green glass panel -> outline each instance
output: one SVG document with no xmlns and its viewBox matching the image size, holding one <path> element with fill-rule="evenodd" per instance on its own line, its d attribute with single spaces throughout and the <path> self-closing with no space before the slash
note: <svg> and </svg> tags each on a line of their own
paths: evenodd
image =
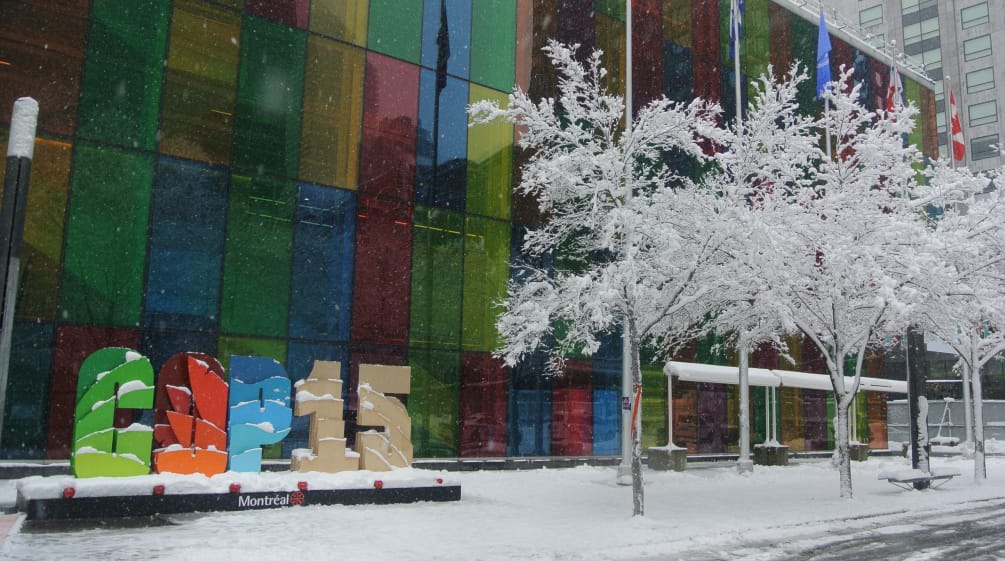
<svg viewBox="0 0 1005 561">
<path fill-rule="evenodd" d="M 513 137 L 513 126 L 501 119 L 491 124 L 474 126 L 468 130 L 468 151 L 466 212 L 484 215 L 505 219 L 510 217 L 512 185 Z M 482 100 L 494 100 L 504 107 L 508 98 L 505 94 L 472 84 L 470 91 L 470 103 Z"/>
<path fill-rule="evenodd" d="M 369 0 L 313 0 L 311 4 L 310 19 L 310 30 L 346 42 L 365 47 L 366 41 Z"/>
<path fill-rule="evenodd" d="M 648 366 L 642 368 L 643 393 L 641 414 L 642 418 L 642 451 L 654 446 L 665 446 L 667 442 L 667 410 L 666 406 L 667 392 L 667 377 L 663 374 L 661 366 Z"/>
<path fill-rule="evenodd" d="M 286 333 L 293 231 L 292 222 L 296 192 L 296 183 L 261 177 L 252 179 L 246 176 L 233 175 L 231 182 L 231 190 L 228 208 L 227 233 L 222 299 L 221 324 L 223 332 L 283 337 Z"/>
<path fill-rule="evenodd" d="M 595 0 L 595 12 L 624 22 L 626 7 L 624 0 Z"/>
<path fill-rule="evenodd" d="M 818 37 L 818 29 L 815 25 L 792 13 L 791 17 L 792 27 L 792 50 L 794 62 L 798 62 L 803 69 L 807 71 L 808 79 L 799 84 L 797 92 L 797 100 L 800 112 L 806 115 L 815 115 L 823 106 L 816 100 L 816 45 Z"/>
<path fill-rule="evenodd" d="M 408 397 L 407 409 L 412 422 L 412 439 L 415 457 L 457 457 L 458 420 L 460 377 L 460 358 L 458 352 L 434 350 L 427 347 L 410 347 L 409 352 L 409 365 L 411 369 L 411 392 Z"/>
<path fill-rule="evenodd" d="M 217 358 L 223 367 L 229 380 L 230 360 L 232 356 L 254 356 L 271 358 L 282 364 L 286 364 L 286 342 L 283 340 L 228 336 L 221 336 L 218 341 Z"/>
<path fill-rule="evenodd" d="M 471 57 L 470 80 L 507 93 L 513 89 L 515 76 L 516 36 L 516 0 L 477 0 L 472 3 Z"/>
<path fill-rule="evenodd" d="M 306 32 L 248 15 L 243 22 L 237 106 L 234 120 L 232 165 L 235 169 L 249 173 L 296 177 L 299 165 L 299 152 L 303 87 L 303 73 L 306 49 Z"/>
<path fill-rule="evenodd" d="M 510 223 L 471 216 L 467 216 L 466 221 L 464 249 L 464 262 L 462 336 L 462 346 L 464 350 L 489 352 L 498 349 L 501 343 L 495 325 L 501 309 L 496 304 L 506 296 L 506 285 L 509 275 L 510 235 Z"/>
<path fill-rule="evenodd" d="M 166 41 L 170 11 L 168 0 L 136 0 L 125 3 L 113 0 L 93 0 L 79 113 L 78 136 L 134 148 L 151 149 L 155 147 Z"/>
<path fill-rule="evenodd" d="M 433 207 L 417 206 L 415 212 L 412 257 L 412 276 L 410 314 L 410 340 L 412 344 L 432 344 L 436 346 L 457 349 L 460 343 L 463 257 L 463 218 L 461 214 Z"/>
<path fill-rule="evenodd" d="M 597 15 L 595 23 L 597 47 L 604 52 L 603 65 L 608 72 L 601 82 L 606 91 L 624 97 L 626 80 L 625 65 L 623 59 L 625 51 L 626 39 L 625 26 L 623 22 L 604 15 Z"/>
<path fill-rule="evenodd" d="M 357 183 L 365 56 L 364 50 L 312 35 L 308 40 L 301 149 L 300 178 L 314 183 L 356 189 Z"/>
<path fill-rule="evenodd" d="M 918 83 L 906 77 L 902 79 L 904 90 L 905 103 L 909 105 L 912 104 L 917 108 L 922 109 L 921 96 L 921 89 Z M 922 122 L 923 116 L 919 114 L 915 118 L 915 125 L 912 131 L 908 136 L 908 143 L 922 150 L 924 139 Z M 923 167 L 923 163 L 918 165 Z"/>
<path fill-rule="evenodd" d="M 77 143 L 71 188 L 72 192 L 66 238 L 65 254 L 61 286 L 61 320 L 69 322 L 133 327 L 139 324 L 145 264 L 149 210 L 154 161 L 152 155 L 131 153 L 82 143 Z"/>
<path fill-rule="evenodd" d="M 416 23 L 422 21 L 423 9 L 422 0 L 370 0 L 368 43 L 369 49 L 417 64 L 420 60 L 421 48 L 421 26 Z M 507 52 L 500 48 L 500 52 Z"/>
<path fill-rule="evenodd" d="M 233 119 L 236 97 L 239 50 L 236 38 L 240 37 L 241 20 L 239 13 L 194 0 L 177 0 L 174 5 L 161 120 L 161 152 L 191 159 L 220 164 L 228 164 L 231 158 Z"/>
<path fill-rule="evenodd" d="M 55 320 L 58 303 L 58 292 L 65 212 L 72 151 L 72 145 L 62 141 L 38 137 L 35 141 L 21 254 L 19 290 L 16 305 L 16 319 Z M 0 129 L 0 153 L 6 153 L 8 133 L 7 129 Z M 4 188 L 0 184 L 0 196 Z"/>
<path fill-rule="evenodd" d="M 770 48 L 771 36 L 769 12 L 769 0 L 747 0 L 742 21 L 743 27 L 742 31 L 743 51 L 741 59 L 744 63 L 741 73 L 746 74 L 749 81 L 767 74 L 767 69 L 770 63 Z M 777 69 L 780 74 L 787 69 Z"/>
<path fill-rule="evenodd" d="M 664 40 L 685 48 L 692 49 L 692 0 L 662 0 L 663 34 Z"/>
<path fill-rule="evenodd" d="M 757 387 L 751 386 L 749 395 L 750 397 L 750 408 L 749 406 L 751 429 L 751 444 L 758 444 L 766 441 L 767 430 L 766 423 L 767 418 L 766 403 L 766 393 L 771 390 L 765 387 Z"/>
</svg>

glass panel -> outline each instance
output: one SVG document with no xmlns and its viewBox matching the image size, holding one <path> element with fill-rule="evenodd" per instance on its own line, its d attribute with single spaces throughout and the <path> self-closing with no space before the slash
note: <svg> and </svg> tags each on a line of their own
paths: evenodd
<svg viewBox="0 0 1005 561">
<path fill-rule="evenodd" d="M 90 0 L 52 0 L 46 1 L 6 0 L 0 4 L 0 108 L 0 122 L 9 123 L 11 106 L 15 100 L 29 92 L 40 103 L 38 130 L 70 136 L 76 128 L 80 81 L 87 35 Z"/>
<path fill-rule="evenodd" d="M 364 93 L 363 133 L 359 185 L 361 191 L 369 194 L 390 196 L 402 200 L 412 200 L 414 191 L 416 163 L 416 134 L 418 103 L 419 72 L 418 67 L 370 52 L 367 56 L 366 83 Z"/>
<path fill-rule="evenodd" d="M 515 69 L 517 12 L 516 0 L 478 0 L 473 2 L 471 42 L 471 81 L 486 85 L 495 89 L 508 92 L 514 87 Z"/>
<path fill-rule="evenodd" d="M 467 189 L 466 212 L 480 214 L 504 219 L 509 218 L 512 187 L 512 162 L 513 126 L 502 119 L 488 125 L 479 125 L 470 129 L 468 136 L 468 146 Z M 507 95 L 475 85 L 471 85 L 471 104 L 481 100 L 493 100 L 503 107 L 507 104 Z"/>
<path fill-rule="evenodd" d="M 227 216 L 227 234 L 222 295 L 221 328 L 225 332 L 282 337 L 286 335 L 288 304 L 290 289 L 290 247 L 292 243 L 294 208 L 296 184 L 262 177 L 253 178 L 233 174 Z"/>
<path fill-rule="evenodd" d="M 295 217 L 295 241 L 293 253 L 293 275 L 291 280 L 290 323 L 290 336 L 307 339 L 348 341 L 350 330 L 350 316 L 352 300 L 353 256 L 355 249 L 356 201 L 351 192 L 310 185 L 301 185 Z"/>
<path fill-rule="evenodd" d="M 310 11 L 310 27 L 311 31 L 329 36 L 333 38 L 363 47 L 366 47 L 367 20 L 369 0 L 312 0 Z"/>
<path fill-rule="evenodd" d="M 580 360 L 570 360 L 566 362 L 564 372 L 553 380 L 552 403 L 552 454 L 557 456 L 568 455 L 572 456 L 591 455 L 593 451 L 593 420 L 592 362 Z"/>
<path fill-rule="evenodd" d="M 303 91 L 303 68 L 305 57 L 305 33 L 274 23 L 253 17 L 245 17 L 241 39 L 241 53 L 237 107 L 234 125 L 234 143 L 232 159 L 234 168 L 249 173 L 295 177 L 298 169 L 302 95 Z"/>
<path fill-rule="evenodd" d="M 438 347 L 456 348 L 460 345 L 461 323 L 463 245 L 463 216 L 457 213 L 429 207 L 416 207 L 412 255 L 412 285 L 410 339 L 413 344 L 432 344 Z"/>
<path fill-rule="evenodd" d="M 454 78 L 448 78 L 442 89 L 434 72 L 424 69 L 421 73 L 417 159 L 416 203 L 441 207 L 459 211 L 464 209 L 466 186 L 467 121 L 468 83 Z"/>
<path fill-rule="evenodd" d="M 424 3 L 421 63 L 423 67 L 436 70 L 443 80 L 447 74 L 465 79 L 469 76 L 472 26 L 472 0 L 428 0 Z"/>
<path fill-rule="evenodd" d="M 427 347 L 411 347 L 409 351 L 409 364 L 411 368 L 411 393 L 408 398 L 408 411 L 412 421 L 412 439 L 415 457 L 457 457 L 459 391 L 460 383 L 460 355 L 455 351 L 432 350 Z"/>
<path fill-rule="evenodd" d="M 975 104 L 969 106 L 969 118 L 971 127 L 997 122 L 997 108 L 995 99 L 991 101 Z"/>
<path fill-rule="evenodd" d="M 488 354 L 462 353 L 460 387 L 459 456 L 493 457 L 505 456 L 507 449 L 507 415 L 509 374 L 502 362 Z"/>
<path fill-rule="evenodd" d="M 641 409 L 642 423 L 642 449 L 646 450 L 650 447 L 667 445 L 667 377 L 659 366 L 649 366 L 642 369 L 643 385 L 643 393 Z"/>
<path fill-rule="evenodd" d="M 495 326 L 500 310 L 496 303 L 505 297 L 507 280 L 509 276 L 510 234 L 510 223 L 468 216 L 466 220 L 464 248 L 463 319 L 462 344 L 466 351 L 492 351 L 498 348 L 501 342 Z"/>
<path fill-rule="evenodd" d="M 309 0 L 246 0 L 246 12 L 289 26 L 303 29 L 307 27 Z"/>
<path fill-rule="evenodd" d="M 595 22 L 595 0 L 555 0 L 557 15 L 556 29 L 554 35 L 548 35 L 566 44 L 580 44 L 579 54 L 581 59 L 593 51 L 597 44 Z"/>
<path fill-rule="evenodd" d="M 714 1 L 693 2 L 692 22 L 693 26 L 693 51 L 695 96 L 714 102 L 720 101 L 721 93 L 721 67 L 719 63 L 719 51 L 720 53 L 718 3 Z"/>
<path fill-rule="evenodd" d="M 970 61 L 991 55 L 992 52 L 991 35 L 984 35 L 970 40 L 964 41 L 964 45 L 965 61 Z"/>
<path fill-rule="evenodd" d="M 633 107 L 637 108 L 642 107 L 661 96 L 663 89 L 662 77 L 663 73 L 662 64 L 663 60 L 662 19 L 660 9 L 661 0 L 640 0 L 633 7 L 633 57 L 632 61 L 633 87 Z"/>
<path fill-rule="evenodd" d="M 593 360 L 594 377 L 593 384 L 593 455 L 620 455 L 621 395 L 621 360 Z M 616 350 L 620 350 L 619 344 Z"/>
<path fill-rule="evenodd" d="M 21 251 L 20 276 L 15 318 L 55 321 L 58 302 L 58 289 L 63 241 L 64 220 L 69 178 L 72 148 L 70 144 L 61 141 L 38 137 L 35 141 Z M 9 131 L 0 129 L 0 153 L 6 154 Z"/>
<path fill-rule="evenodd" d="M 985 2 L 961 9 L 961 23 L 963 30 L 989 22 L 988 4 Z"/>
<path fill-rule="evenodd" d="M 154 184 L 149 247 L 144 325 L 160 328 L 173 328 L 191 330 L 213 330 L 218 326 L 220 284 L 224 250 L 228 176 L 222 169 L 167 159 L 158 162 Z"/>
<path fill-rule="evenodd" d="M 230 371 L 230 361 L 232 356 L 254 356 L 272 358 L 282 364 L 286 364 L 286 342 L 282 340 L 244 337 L 223 336 L 219 338 L 217 358 L 226 371 Z"/>
<path fill-rule="evenodd" d="M 362 108 L 364 61 L 364 51 L 312 35 L 308 41 L 304 101 L 300 178 L 311 182 L 354 189 L 356 185 L 359 154 L 359 138 Z"/>
<path fill-rule="evenodd" d="M 690 49 L 692 45 L 692 0 L 662 0 L 663 36 L 664 40 L 677 46 Z"/>
<path fill-rule="evenodd" d="M 75 156 L 61 293 L 61 319 L 68 322 L 123 326 L 135 326 L 139 324 L 145 262 L 151 187 L 153 176 L 153 157 L 148 155 L 130 153 L 78 143 Z"/>
<path fill-rule="evenodd" d="M 219 164 L 228 164 L 231 158 L 233 116 L 236 98 L 239 50 L 236 38 L 240 37 L 240 16 L 232 10 L 221 9 L 196 0 L 177 0 L 174 5 L 161 120 L 161 153 Z"/>
<path fill-rule="evenodd" d="M 422 21 L 422 2 L 413 1 L 403 2 L 399 0 L 370 0 L 369 28 L 368 33 L 368 47 L 373 50 L 417 64 L 419 63 L 421 43 L 421 26 L 416 23 Z"/>
<path fill-rule="evenodd" d="M 358 201 L 356 245 L 356 260 L 354 270 L 352 328 L 353 341 L 381 344 L 404 344 L 408 342 L 410 266 L 408 258 L 412 245 L 411 213 L 407 204 L 390 200 L 360 197 Z"/>
<path fill-rule="evenodd" d="M 994 88 L 995 84 L 994 77 L 994 68 L 987 68 L 972 72 L 968 72 L 966 76 L 967 90 L 968 93 L 974 93 Z"/>
<path fill-rule="evenodd" d="M 509 438 L 507 455 L 514 456 L 526 455 L 531 456 L 550 455 L 551 431 L 551 376 L 544 376 L 546 355 L 542 352 L 537 352 L 526 357 L 511 369 L 512 388 L 509 403 Z"/>
<path fill-rule="evenodd" d="M 50 393 L 47 417 L 46 458 L 69 459 L 71 441 L 72 442 L 78 371 L 85 358 L 101 348 L 112 347 L 139 348 L 140 339 L 138 331 L 121 329 L 64 325 L 57 328 L 55 347 L 53 354 Z M 132 421 L 134 413 L 130 410 L 121 410 L 116 412 L 115 427 L 127 427 Z"/>
<path fill-rule="evenodd" d="M 880 24 L 883 22 L 883 7 L 881 4 L 861 10 L 859 13 L 859 23 L 861 27 L 867 27 Z"/>
<path fill-rule="evenodd" d="M 816 70 L 815 57 L 818 32 L 816 25 L 810 23 L 800 17 L 793 14 L 791 18 L 792 24 L 792 50 L 793 56 L 809 74 L 808 79 L 799 84 L 797 97 L 801 114 L 814 115 L 820 107 L 816 100 Z M 832 76 L 836 75 L 832 70 Z"/>
<path fill-rule="evenodd" d="M 769 12 L 770 0 L 747 0 L 742 22 L 743 26 L 742 33 L 743 50 L 741 54 L 741 61 L 746 64 L 740 71 L 746 75 L 755 78 L 767 73 L 767 69 L 770 63 L 771 43 L 773 38 L 771 34 Z M 780 74 L 784 69 L 776 69 Z M 728 21 L 728 11 L 725 17 Z"/>
<path fill-rule="evenodd" d="M 48 384 L 50 376 L 54 338 L 53 325 L 33 322 L 15 322 L 12 336 L 10 366 L 8 375 L 3 423 L 2 452 L 4 458 L 43 458 L 45 454 L 45 422 L 39 422 L 46 418 L 49 394 Z"/>
<path fill-rule="evenodd" d="M 999 147 L 999 134 L 994 134 L 972 139 L 971 144 L 971 159 L 975 161 L 977 160 L 991 158 L 1000 156 Z"/>
<path fill-rule="evenodd" d="M 672 43 L 664 43 L 663 50 L 663 75 L 664 95 L 669 99 L 680 102 L 690 102 L 694 96 L 694 69 L 690 50 Z"/>
<path fill-rule="evenodd" d="M 216 333 L 168 330 L 163 331 L 147 328 L 143 330 L 140 352 L 149 358 L 155 370 L 159 371 L 171 357 L 184 352 L 198 352 L 217 357 L 217 338 Z"/>
<path fill-rule="evenodd" d="M 607 71 L 606 75 L 601 81 L 602 86 L 609 92 L 624 97 L 625 93 L 625 82 L 626 78 L 624 58 L 626 40 L 625 33 L 625 25 L 623 21 L 619 21 L 603 15 L 597 14 L 595 23 L 597 48 L 604 52 L 603 65 Z"/>
<path fill-rule="evenodd" d="M 79 136 L 129 147 L 151 150 L 155 147 L 166 42 L 170 12 L 163 0 L 136 0 L 125 6 L 114 0 L 95 0 L 92 7 L 91 21 L 80 105 Z"/>
</svg>

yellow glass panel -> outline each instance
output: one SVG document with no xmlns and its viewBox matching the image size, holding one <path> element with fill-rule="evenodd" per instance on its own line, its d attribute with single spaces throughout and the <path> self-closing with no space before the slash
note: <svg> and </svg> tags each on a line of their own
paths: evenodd
<svg viewBox="0 0 1005 561">
<path fill-rule="evenodd" d="M 685 48 L 692 48 L 692 0 L 663 0 L 663 36 L 664 40 Z"/>
<path fill-rule="evenodd" d="M 353 189 L 357 186 L 359 147 L 361 127 L 365 55 L 363 50 L 316 36 L 310 36 L 308 40 L 301 150 L 300 178 L 315 183 Z"/>
<path fill-rule="evenodd" d="M 310 22 L 311 31 L 360 46 L 365 47 L 366 45 L 369 0 L 314 0 L 311 5 Z"/>
<path fill-rule="evenodd" d="M 480 125 L 470 128 L 468 132 L 468 158 L 466 211 L 470 213 L 505 219 L 509 219 L 512 185 L 512 160 L 513 126 L 505 121 L 498 120 L 488 125 Z M 503 107 L 507 102 L 507 96 L 500 92 L 471 83 L 469 97 L 471 103 L 481 100 L 495 100 Z"/>
<path fill-rule="evenodd" d="M 160 152 L 191 159 L 219 164 L 230 163 L 239 51 L 240 15 L 236 12 L 193 0 L 177 0 L 174 5 L 170 38 L 162 116 Z"/>
</svg>

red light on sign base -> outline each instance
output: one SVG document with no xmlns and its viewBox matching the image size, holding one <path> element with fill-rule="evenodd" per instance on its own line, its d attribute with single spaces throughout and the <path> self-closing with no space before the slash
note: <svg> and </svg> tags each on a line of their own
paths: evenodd
<svg viewBox="0 0 1005 561">
<path fill-rule="evenodd" d="M 153 494 L 156 495 L 163 495 L 165 491 L 165 486 L 162 484 L 158 484 L 153 487 Z"/>
<path fill-rule="evenodd" d="M 309 486 L 307 481 L 299 481 L 297 485 L 297 488 L 301 491 L 307 491 Z"/>
<path fill-rule="evenodd" d="M 382 489 L 383 487 L 383 481 L 381 480 L 375 480 L 373 486 L 374 484 L 374 488 L 378 489 Z"/>
<path fill-rule="evenodd" d="M 67 487 L 63 489 L 62 495 L 64 499 L 70 499 L 74 497 L 75 495 L 75 488 L 71 487 Z"/>
<path fill-rule="evenodd" d="M 437 478 L 436 481 L 437 484 L 443 484 L 443 481 L 445 481 L 441 478 Z"/>
<path fill-rule="evenodd" d="M 241 489 L 241 485 L 237 483 L 232 483 L 229 485 L 229 489 L 230 493 L 240 493 Z"/>
</svg>

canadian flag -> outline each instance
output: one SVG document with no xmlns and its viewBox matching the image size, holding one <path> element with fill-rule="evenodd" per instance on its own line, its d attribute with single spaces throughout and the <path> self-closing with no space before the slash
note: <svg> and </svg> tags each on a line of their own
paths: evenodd
<svg viewBox="0 0 1005 561">
<path fill-rule="evenodd" d="M 950 99 L 951 138 L 953 157 L 956 161 L 963 161 L 965 154 L 965 143 L 960 119 L 954 95 L 950 89 Z"/>
<path fill-rule="evenodd" d="M 890 74 L 886 100 L 886 111 L 892 113 L 899 106 L 903 104 L 903 87 L 901 79 L 895 65 L 890 65 Z"/>
</svg>

